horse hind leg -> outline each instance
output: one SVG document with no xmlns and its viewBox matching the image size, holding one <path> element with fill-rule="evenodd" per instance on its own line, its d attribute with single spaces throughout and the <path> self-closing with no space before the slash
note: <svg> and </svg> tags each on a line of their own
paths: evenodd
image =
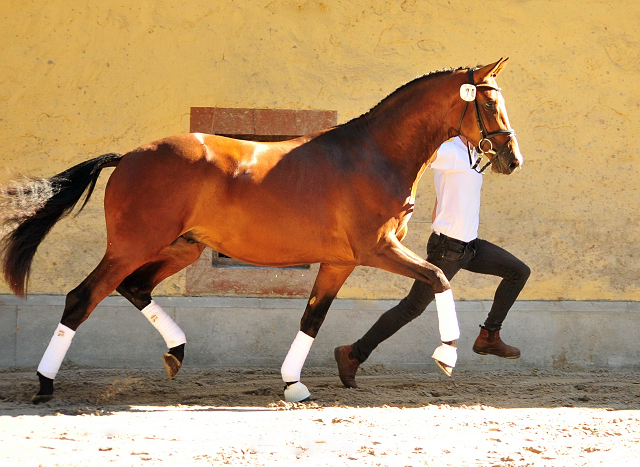
<svg viewBox="0 0 640 467">
<path fill-rule="evenodd" d="M 163 356 L 163 363 L 169 378 L 173 380 L 182 365 L 186 340 L 186 336 L 174 320 L 152 299 L 151 294 L 155 287 L 165 279 L 178 272 L 196 260 L 204 249 L 204 245 L 179 237 L 155 259 L 143 265 L 123 280 L 116 290 L 136 307 L 151 323 L 160 332 L 169 350 Z"/>
<path fill-rule="evenodd" d="M 132 259 L 120 260 L 105 255 L 98 265 L 80 285 L 67 294 L 62 318 L 41 360 L 37 370 L 40 386 L 38 393 L 31 399 L 34 404 L 45 402 L 52 398 L 54 390 L 53 382 L 65 356 L 77 329 L 89 316 L 95 308 L 135 267 Z"/>
</svg>

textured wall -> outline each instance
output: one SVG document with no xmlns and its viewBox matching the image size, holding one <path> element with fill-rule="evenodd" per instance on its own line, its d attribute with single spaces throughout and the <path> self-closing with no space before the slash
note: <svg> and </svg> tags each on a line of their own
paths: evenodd
<svg viewBox="0 0 640 467">
<path fill-rule="evenodd" d="M 473 2 L 469 1 L 298 1 L 268 0 L 153 2 L 131 7 L 112 0 L 93 2 L 80 0 L 49 2 L 7 0 L 0 12 L 0 179 L 9 178 L 9 172 L 51 175 L 87 158 L 107 152 L 122 152 L 159 137 L 189 131 L 189 107 L 202 106 L 338 110 L 339 123 L 360 115 L 406 81 L 437 68 L 492 62 L 505 55 L 512 58 L 499 80 L 525 160 L 524 169 L 509 177 L 486 175 L 480 235 L 501 244 L 528 263 L 534 270 L 523 299 L 640 300 L 640 226 L 637 218 L 640 177 L 634 139 L 638 133 L 640 74 L 637 64 L 640 42 L 634 33 L 640 21 L 640 4 L 634 1 L 613 2 L 554 0 Z M 104 230 L 99 191 L 83 214 L 58 224 L 36 255 L 30 293 L 65 293 L 85 277 L 103 254 Z M 402 296 L 411 280 L 359 267 L 339 294 L 343 298 L 392 298 Z M 433 200 L 431 175 L 428 171 L 420 186 L 417 209 L 406 244 L 423 255 Z M 463 273 L 453 281 L 457 298 L 489 299 L 496 281 Z M 161 285 L 163 294 L 184 294 L 185 274 L 178 274 Z M 0 294 L 9 292 L 5 284 L 0 283 Z"/>
</svg>

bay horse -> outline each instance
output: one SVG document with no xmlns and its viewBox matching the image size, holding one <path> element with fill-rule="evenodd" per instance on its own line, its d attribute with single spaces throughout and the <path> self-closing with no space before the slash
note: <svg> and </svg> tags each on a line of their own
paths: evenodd
<svg viewBox="0 0 640 467">
<path fill-rule="evenodd" d="M 299 401 L 310 395 L 299 379 L 306 356 L 336 294 L 357 265 L 370 266 L 429 283 L 437 294 L 451 291 L 444 273 L 402 245 L 413 209 L 417 183 L 439 146 L 449 138 L 462 134 L 489 160 L 493 171 L 510 175 L 523 161 L 496 79 L 508 59 L 501 59 L 487 66 L 434 71 L 400 87 L 368 112 L 344 124 L 287 141 L 270 143 L 254 142 L 198 133 L 173 136 L 143 145 L 125 154 L 106 154 L 84 162 L 50 178 L 19 181 L 0 189 L 0 207 L 4 230 L 0 251 L 4 278 L 14 294 L 25 297 L 32 260 L 39 244 L 57 221 L 74 209 L 85 195 L 79 213 L 91 195 L 102 168 L 115 167 L 105 188 L 104 203 L 107 237 L 106 252 L 97 266 L 78 286 L 67 294 L 62 318 L 37 370 L 41 388 L 32 400 L 35 404 L 52 399 L 54 379 L 77 329 L 105 297 L 116 290 L 146 315 L 166 340 L 168 351 L 163 357 L 169 377 L 173 378 L 183 363 L 186 338 L 175 322 L 157 305 L 150 294 L 159 283 L 195 261 L 206 246 L 240 261 L 271 267 L 321 263 L 301 321 L 300 329 L 282 366 L 286 400 Z M 472 102 L 476 112 L 466 112 Z"/>
</svg>

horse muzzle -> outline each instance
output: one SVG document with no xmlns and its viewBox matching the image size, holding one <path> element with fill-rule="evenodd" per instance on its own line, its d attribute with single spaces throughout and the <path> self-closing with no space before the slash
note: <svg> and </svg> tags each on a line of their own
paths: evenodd
<svg viewBox="0 0 640 467">
<path fill-rule="evenodd" d="M 506 144 L 497 151 L 493 153 L 491 158 L 492 162 L 492 171 L 497 173 L 506 174 L 510 174 L 523 165 L 523 158 L 521 154 L 516 140 L 513 138 Z"/>
</svg>

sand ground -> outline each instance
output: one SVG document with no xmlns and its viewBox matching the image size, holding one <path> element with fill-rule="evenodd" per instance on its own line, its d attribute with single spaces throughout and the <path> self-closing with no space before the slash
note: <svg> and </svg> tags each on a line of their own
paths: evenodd
<svg viewBox="0 0 640 467">
<path fill-rule="evenodd" d="M 48 403 L 35 406 L 29 402 L 37 387 L 34 371 L 0 371 L 0 465 L 57 466 L 141 465 L 150 466 L 220 465 L 419 466 L 530 466 L 637 465 L 640 454 L 640 372 L 620 371 L 565 372 L 561 371 L 484 371 L 457 370 L 451 379 L 436 371 L 394 371 L 383 368 L 362 368 L 357 390 L 343 388 L 332 368 L 304 369 L 303 382 L 312 390 L 312 402 L 293 404 L 282 402 L 282 383 L 278 371 L 243 369 L 184 369 L 170 382 L 162 370 L 105 370 L 63 367 L 56 380 L 56 397 Z"/>
</svg>

